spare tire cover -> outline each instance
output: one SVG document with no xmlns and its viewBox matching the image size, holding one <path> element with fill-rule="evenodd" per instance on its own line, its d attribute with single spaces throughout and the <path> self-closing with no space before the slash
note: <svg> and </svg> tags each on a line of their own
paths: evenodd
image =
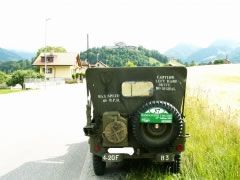
<svg viewBox="0 0 240 180">
<path fill-rule="evenodd" d="M 154 148 L 162 147 L 168 145 L 172 142 L 182 133 L 183 127 L 183 121 L 181 117 L 181 115 L 175 107 L 171 104 L 167 102 L 163 101 L 150 101 L 137 110 L 137 111 L 134 115 L 131 121 L 133 134 L 138 143 L 147 148 L 149 147 Z M 160 112 L 172 115 L 171 116 L 171 122 L 165 123 L 153 123 L 155 122 L 147 123 L 142 123 L 141 120 L 141 114 L 151 113 L 156 116 Z"/>
</svg>

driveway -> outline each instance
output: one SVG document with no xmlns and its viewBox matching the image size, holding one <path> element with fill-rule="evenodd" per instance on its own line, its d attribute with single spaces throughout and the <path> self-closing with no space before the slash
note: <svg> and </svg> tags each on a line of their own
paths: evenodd
<svg viewBox="0 0 240 180">
<path fill-rule="evenodd" d="M 34 90 L 12 94 L 0 95 L 0 140 L 1 144 L 0 153 L 0 179 L 18 180 L 25 179 L 45 179 L 79 179 L 87 151 L 87 137 L 84 136 L 82 129 L 86 122 L 85 108 L 86 100 L 86 92 L 85 84 L 76 84 L 72 85 L 64 85 L 52 87 L 42 90 Z"/>
</svg>

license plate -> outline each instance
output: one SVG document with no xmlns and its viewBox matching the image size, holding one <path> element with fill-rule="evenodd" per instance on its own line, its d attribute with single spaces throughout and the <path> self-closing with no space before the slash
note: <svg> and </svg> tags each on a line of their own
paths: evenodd
<svg viewBox="0 0 240 180">
<path fill-rule="evenodd" d="M 122 161 L 123 157 L 122 158 L 122 154 L 111 154 L 105 153 L 107 154 L 104 154 L 103 158 L 102 156 L 103 161 L 108 162 L 118 162 Z"/>
<path fill-rule="evenodd" d="M 170 162 L 174 161 L 174 154 L 169 154 L 171 153 L 167 154 L 157 154 L 157 160 L 161 162 Z"/>
</svg>

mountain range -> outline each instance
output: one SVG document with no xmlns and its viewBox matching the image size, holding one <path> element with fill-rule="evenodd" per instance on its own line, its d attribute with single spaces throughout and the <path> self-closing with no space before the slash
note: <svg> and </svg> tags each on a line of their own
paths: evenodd
<svg viewBox="0 0 240 180">
<path fill-rule="evenodd" d="M 232 62 L 235 63 L 240 63 L 240 43 L 228 40 L 217 40 L 211 44 L 207 47 L 206 48 L 202 48 L 195 46 L 191 44 L 179 44 L 172 48 L 166 51 L 164 54 L 170 58 L 174 58 L 179 59 L 184 62 L 188 62 L 194 61 L 198 63 L 207 63 L 210 61 L 218 59 L 222 59 L 226 58 Z"/>
<path fill-rule="evenodd" d="M 186 62 L 190 63 L 190 62 L 194 61 L 198 63 L 207 63 L 213 60 L 227 58 L 233 63 L 240 63 L 240 43 L 228 40 L 216 40 L 216 41 L 212 43 L 207 47 L 204 48 L 196 46 L 192 44 L 188 44 L 184 43 L 178 44 L 174 47 L 170 49 L 169 49 L 164 53 L 168 58 L 173 59 L 178 59 L 182 61 L 182 62 Z M 13 61 L 26 59 L 30 60 L 34 57 L 35 53 L 15 50 L 11 50 L 2 48 L 0 48 L 0 61 Z"/>
<path fill-rule="evenodd" d="M 16 50 L 10 50 L 2 48 L 0 48 L 0 61 L 16 61 L 26 59 L 31 60 L 34 56 L 35 54 L 31 52 L 28 52 Z"/>
</svg>

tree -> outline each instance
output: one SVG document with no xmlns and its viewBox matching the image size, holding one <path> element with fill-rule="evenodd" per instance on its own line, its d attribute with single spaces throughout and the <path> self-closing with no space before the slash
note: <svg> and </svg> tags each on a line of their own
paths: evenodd
<svg viewBox="0 0 240 180">
<path fill-rule="evenodd" d="M 7 81 L 7 85 L 9 86 L 13 86 L 17 84 L 20 84 L 22 87 L 23 90 L 24 86 L 24 79 L 27 78 L 43 78 L 43 75 L 40 74 L 32 70 L 17 70 L 19 71 L 15 71 L 12 75 L 11 78 Z"/>
<path fill-rule="evenodd" d="M 193 60 L 192 62 L 191 60 L 190 66 L 196 66 L 196 62 Z"/>
<path fill-rule="evenodd" d="M 0 62 L 0 71 L 2 71 L 6 73 L 11 73 L 17 70 L 22 70 L 33 69 L 32 64 L 32 62 L 28 60 L 20 60 L 18 61 L 12 61 Z"/>
<path fill-rule="evenodd" d="M 132 60 L 130 61 L 137 66 L 152 66 L 152 63 L 150 63 L 150 59 L 154 59 L 154 60 L 159 62 L 159 64 L 168 62 L 168 58 L 157 51 L 155 50 L 150 50 L 146 49 L 141 46 L 137 48 L 138 47 L 126 46 L 117 46 L 114 48 L 108 48 L 104 47 L 100 48 L 91 48 L 84 52 L 80 52 L 80 58 L 83 60 L 87 60 L 89 63 L 94 64 L 96 63 L 97 59 L 101 61 L 109 66 L 114 67 L 125 67 L 128 60 Z"/>
<path fill-rule="evenodd" d="M 186 62 L 183 64 L 188 67 L 190 65 L 188 64 L 190 63 Z"/>
<path fill-rule="evenodd" d="M 36 52 L 36 57 L 33 59 L 36 59 L 41 53 L 48 52 L 60 52 L 58 53 L 64 52 L 62 53 L 67 52 L 65 48 L 62 47 L 48 46 L 45 48 L 45 47 L 38 49 L 37 54 Z"/>
<path fill-rule="evenodd" d="M 215 60 L 214 63 L 215 64 L 224 64 L 224 60 L 220 59 L 219 60 Z"/>
<path fill-rule="evenodd" d="M 7 74 L 1 71 L 0 72 L 0 84 L 3 84 L 7 82 L 8 78 L 9 78 Z"/>
<path fill-rule="evenodd" d="M 127 64 L 126 62 L 125 67 L 136 67 L 136 65 L 131 61 L 127 61 Z"/>
</svg>

